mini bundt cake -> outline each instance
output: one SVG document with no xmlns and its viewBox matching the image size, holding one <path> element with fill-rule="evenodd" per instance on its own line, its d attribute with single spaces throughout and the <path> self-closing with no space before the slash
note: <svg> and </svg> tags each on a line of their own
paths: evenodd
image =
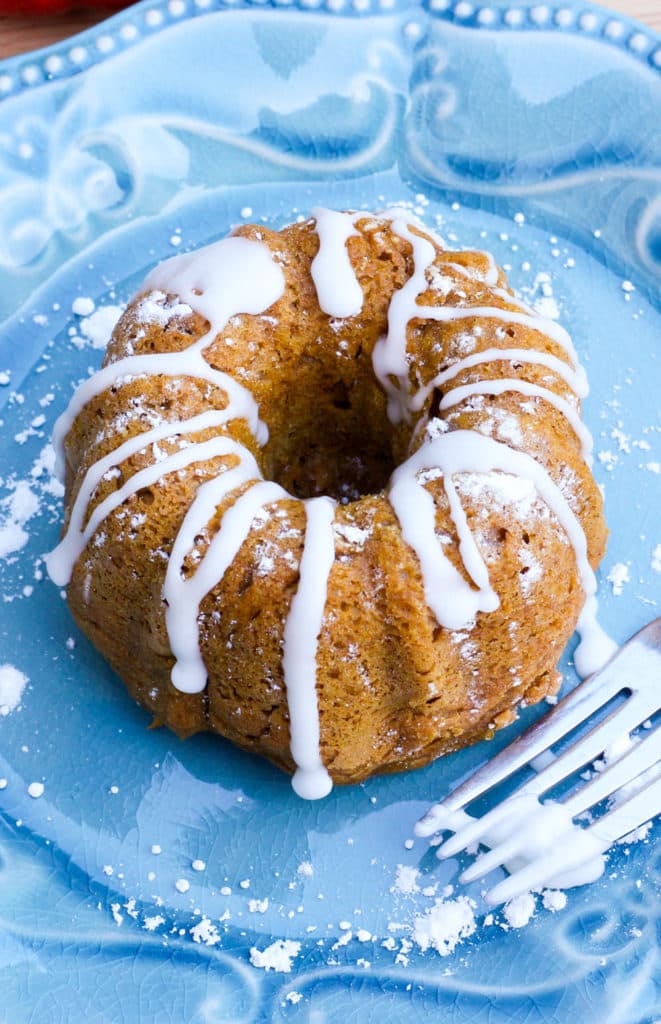
<svg viewBox="0 0 661 1024">
<path fill-rule="evenodd" d="M 182 737 L 209 729 L 295 773 L 294 788 L 302 796 L 319 797 L 338 784 L 416 766 L 488 735 L 513 719 L 515 706 L 554 693 L 560 683 L 556 663 L 581 614 L 585 670 L 602 648 L 594 614 L 595 568 L 603 554 L 606 536 L 601 497 L 590 470 L 590 438 L 578 414 L 587 383 L 568 334 L 517 299 L 491 257 L 480 251 L 451 251 L 407 211 L 340 213 L 318 209 L 309 220 L 275 231 L 249 224 L 205 248 L 169 259 L 154 269 L 117 324 L 101 370 L 80 386 L 56 427 L 56 446 L 66 462 L 66 522 L 62 541 L 47 559 L 53 580 L 68 587 L 68 601 L 77 622 L 143 706 Z"/>
</svg>

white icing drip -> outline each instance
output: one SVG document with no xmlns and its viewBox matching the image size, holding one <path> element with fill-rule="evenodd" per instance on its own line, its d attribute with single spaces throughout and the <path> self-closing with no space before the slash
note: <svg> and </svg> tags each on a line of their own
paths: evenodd
<svg viewBox="0 0 661 1024">
<path fill-rule="evenodd" d="M 268 247 L 262 242 L 242 237 L 230 236 L 195 251 L 177 255 L 157 265 L 147 276 L 144 287 L 176 295 L 209 321 L 210 327 L 206 334 L 185 351 L 202 351 L 212 342 L 231 317 L 240 314 L 256 315 L 263 313 L 283 295 L 285 286 L 284 276 Z"/>
<path fill-rule="evenodd" d="M 372 360 L 375 374 L 388 398 L 388 416 L 391 422 L 409 421 L 408 362 L 406 348 L 408 323 L 414 316 L 426 319 L 426 310 L 416 305 L 417 296 L 427 289 L 426 271 L 433 263 L 436 253 L 434 246 L 428 239 L 413 233 L 407 223 L 408 215 L 401 215 L 403 211 L 391 211 L 392 230 L 412 245 L 414 265 L 413 273 L 401 288 L 394 292 L 388 311 L 388 328 L 386 336 L 378 340 L 373 349 Z M 396 377 L 397 385 L 393 384 L 391 377 Z"/>
<path fill-rule="evenodd" d="M 416 479 L 416 473 L 434 464 L 429 451 L 429 444 L 425 444 L 392 474 L 388 490 L 389 499 L 401 527 L 403 539 L 413 548 L 420 562 L 426 602 L 439 624 L 451 630 L 461 629 L 473 620 L 478 611 L 494 611 L 499 605 L 499 599 L 489 584 L 486 567 L 478 551 L 477 560 L 482 563 L 477 575 L 482 582 L 486 577 L 487 585 L 475 590 L 445 554 L 435 531 L 436 509 L 433 497 Z M 463 513 L 455 520 L 454 515 L 459 505 L 453 486 L 448 487 L 445 478 L 446 494 L 454 492 L 453 520 L 461 540 L 467 541 L 470 534 Z M 430 455 L 428 461 L 420 454 Z M 473 558 L 470 563 L 473 570 L 475 565 Z"/>
<path fill-rule="evenodd" d="M 57 558 L 53 558 L 52 565 L 56 575 L 52 576 L 53 580 L 57 585 L 59 579 L 66 583 L 70 577 L 75 560 L 85 547 L 102 522 L 117 508 L 139 491 L 154 485 L 163 477 L 171 473 L 182 470 L 194 463 L 206 461 L 227 454 L 227 437 L 215 437 L 208 441 L 192 444 L 175 452 L 163 459 L 133 474 L 125 484 L 106 498 L 95 508 L 81 534 L 72 534 L 69 542 Z M 51 564 L 47 563 L 49 574 L 51 573 Z M 56 556 L 58 548 L 51 555 Z"/>
<path fill-rule="evenodd" d="M 55 549 L 46 556 L 45 561 L 51 579 L 59 586 L 65 586 L 69 581 L 76 561 L 86 546 L 91 535 L 83 527 L 86 511 L 92 496 L 105 474 L 125 460 L 154 443 L 172 437 L 196 432 L 224 425 L 228 421 L 229 409 L 208 411 L 185 421 L 170 421 L 134 436 L 105 456 L 95 462 L 87 471 L 74 501 L 65 535 Z M 165 462 L 157 463 L 161 476 Z M 109 504 L 107 515 L 112 509 Z"/>
<path fill-rule="evenodd" d="M 212 369 L 201 354 L 234 314 L 262 314 L 283 295 L 285 284 L 284 277 L 271 252 L 263 243 L 244 238 L 230 237 L 191 253 L 177 255 L 153 268 L 145 282 L 145 288 L 176 295 L 209 321 L 209 330 L 196 342 L 180 352 L 126 357 L 103 368 L 78 388 L 68 407 L 55 424 L 53 440 L 56 453 L 56 471 L 62 480 L 64 472 L 63 443 L 76 417 L 89 401 L 123 377 L 158 374 L 188 376 L 205 379 L 226 391 L 236 418 L 245 417 L 258 443 L 265 444 L 267 439 L 265 428 L 258 420 L 256 403 L 248 391 L 229 375 Z"/>
<path fill-rule="evenodd" d="M 453 379 L 465 370 L 495 362 L 508 361 L 534 365 L 543 365 L 562 378 L 580 399 L 588 394 L 587 378 L 583 366 L 574 371 L 568 364 L 549 353 L 534 350 L 513 348 L 509 349 L 490 348 L 482 351 L 475 352 L 454 363 L 418 390 L 411 400 L 410 407 L 412 411 L 420 411 L 434 388 L 440 387 L 448 381 Z"/>
<path fill-rule="evenodd" d="M 568 354 L 576 368 L 579 363 L 575 348 L 568 333 L 556 322 L 546 318 L 500 307 L 482 306 L 448 307 L 450 306 L 428 307 L 414 305 L 411 317 L 446 322 L 471 318 L 486 319 L 496 319 L 506 323 L 521 325 L 538 332 L 552 339 Z"/>
<path fill-rule="evenodd" d="M 491 587 L 487 568 L 476 544 L 465 513 L 451 475 L 447 473 L 444 477 L 444 486 L 450 509 L 451 517 L 459 536 L 459 550 L 464 567 L 478 588 L 485 596 L 484 604 L 493 605 L 493 611 L 499 606 L 499 599 Z M 488 607 L 482 610 L 492 610 Z"/>
<path fill-rule="evenodd" d="M 480 250 L 471 250 L 470 253 L 483 257 L 487 262 L 487 270 L 483 272 L 474 267 L 446 260 L 443 264 L 443 268 L 453 269 L 469 280 L 478 281 L 494 288 L 495 293 L 513 301 L 517 304 L 523 306 L 522 300 L 514 299 L 503 289 L 496 289 L 499 277 L 499 270 L 494 258 L 491 253 Z M 422 229 L 435 240 L 438 240 L 426 227 Z M 440 239 L 440 249 L 445 249 L 445 243 Z"/>
<path fill-rule="evenodd" d="M 574 652 L 574 665 L 577 672 L 582 679 L 601 669 L 617 650 L 618 646 L 599 624 L 597 620 L 598 605 L 596 595 L 588 596 L 577 625 L 580 641 Z"/>
<path fill-rule="evenodd" d="M 190 693 L 201 692 L 206 686 L 207 672 L 200 650 L 198 620 L 200 604 L 207 593 L 220 583 L 248 535 L 255 518 L 266 506 L 289 496 L 283 488 L 271 481 L 259 481 L 237 499 L 223 515 L 221 527 L 212 540 L 201 562 L 189 579 L 183 579 L 181 572 L 183 561 L 191 548 L 195 532 L 207 525 L 210 515 L 206 515 L 211 506 L 215 507 L 224 495 L 251 476 L 258 475 L 251 466 L 242 465 L 211 482 L 208 491 L 200 500 L 200 507 L 191 506 L 175 544 L 168 567 L 163 595 L 167 603 L 166 620 L 171 648 L 176 660 L 172 673 L 172 682 L 180 691 Z"/>
<path fill-rule="evenodd" d="M 388 312 L 388 332 L 375 345 L 372 356 L 374 371 L 388 398 L 388 416 L 392 423 L 409 422 L 412 405 L 408 379 L 407 328 L 411 319 L 432 320 L 440 323 L 473 318 L 496 319 L 506 323 L 522 325 L 546 335 L 562 347 L 567 353 L 578 371 L 578 358 L 569 334 L 557 323 L 530 313 L 490 306 L 456 307 L 445 306 L 431 307 L 418 305 L 416 300 L 428 287 L 426 273 L 435 260 L 436 251 L 431 241 L 412 232 L 407 221 L 412 220 L 402 210 L 390 211 L 393 232 L 412 245 L 414 267 L 412 275 L 393 295 Z M 521 302 L 502 290 L 498 290 L 507 301 L 525 309 Z M 498 280 L 497 266 L 490 267 L 489 283 L 494 283 L 492 268 Z"/>
<path fill-rule="evenodd" d="M 309 799 L 317 799 L 327 795 L 333 784 L 321 761 L 319 750 L 320 730 L 316 690 L 317 650 L 327 596 L 328 579 L 335 555 L 333 525 L 336 503 L 328 497 L 308 499 L 305 503 L 307 521 L 306 538 L 299 568 L 299 584 L 291 605 L 284 632 L 283 666 L 286 683 L 290 722 L 290 745 L 292 756 L 298 768 L 291 783 L 299 796 Z"/>
<path fill-rule="evenodd" d="M 588 598 L 596 592 L 596 580 L 587 558 L 586 538 L 581 526 L 562 493 L 543 467 L 530 456 L 473 431 L 456 430 L 427 441 L 392 474 L 389 497 L 401 526 L 404 538 L 418 555 L 423 576 L 426 600 L 441 626 L 454 630 L 466 627 L 479 611 L 491 611 L 498 606 L 498 598 L 476 567 L 475 553 L 466 542 L 466 521 L 452 517 L 459 535 L 466 567 L 479 589 L 472 589 L 444 555 L 435 532 L 435 506 L 432 498 L 417 480 L 417 474 L 430 469 L 441 469 L 447 493 L 447 479 L 457 472 L 489 472 L 497 470 L 530 480 L 563 527 L 573 548 L 583 588 Z"/>
<path fill-rule="evenodd" d="M 249 391 L 228 374 L 214 369 L 207 363 L 199 352 L 193 351 L 191 347 L 180 352 L 130 356 L 105 366 L 81 384 L 74 394 L 67 408 L 56 421 L 53 434 L 53 442 L 56 453 L 56 472 L 61 480 L 64 475 L 64 441 L 76 418 L 88 402 L 108 388 L 120 382 L 141 376 L 157 376 L 190 377 L 205 380 L 223 390 L 227 394 L 229 418 L 234 419 L 244 418 L 259 444 L 264 445 L 269 437 L 266 427 L 258 418 L 258 407 Z"/>
<path fill-rule="evenodd" d="M 532 316 L 535 316 L 535 310 L 527 303 L 516 296 L 510 293 L 507 289 L 498 287 L 492 287 L 492 293 L 506 302 L 513 305 L 522 311 Z"/>
<path fill-rule="evenodd" d="M 539 398 L 552 405 L 566 418 L 580 441 L 584 459 L 590 466 L 593 443 L 592 436 L 580 417 L 579 412 L 563 398 L 546 388 L 515 378 L 483 381 L 454 388 L 442 397 L 439 407 L 440 412 L 452 407 L 475 395 L 492 395 L 496 396 L 513 391 L 529 397 Z"/>
<path fill-rule="evenodd" d="M 311 265 L 311 272 L 321 310 L 331 317 L 344 318 L 356 316 L 362 309 L 364 296 L 350 259 L 347 247 L 348 238 L 361 235 L 353 226 L 360 214 L 342 213 L 318 207 L 311 210 L 316 222 L 316 229 L 319 239 L 319 250 Z"/>
<path fill-rule="evenodd" d="M 488 265 L 488 269 L 484 277 L 485 281 L 488 285 L 494 286 L 497 284 L 499 277 L 499 269 L 492 253 L 484 250 L 474 250 L 486 259 Z"/>
</svg>

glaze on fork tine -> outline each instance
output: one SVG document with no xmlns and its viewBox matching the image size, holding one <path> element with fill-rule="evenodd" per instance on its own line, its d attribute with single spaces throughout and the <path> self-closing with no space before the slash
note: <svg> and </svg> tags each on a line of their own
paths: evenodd
<svg viewBox="0 0 661 1024">
<path fill-rule="evenodd" d="M 415 828 L 420 837 L 448 829 L 456 833 L 438 848 L 438 857 L 450 857 L 479 842 L 492 848 L 463 873 L 460 880 L 468 882 L 484 876 L 493 869 L 518 858 L 509 877 L 493 887 L 486 895 L 487 901 L 496 905 L 529 889 L 548 884 L 572 885 L 595 879 L 603 869 L 603 853 L 619 838 L 654 817 L 661 809 L 661 746 L 658 733 L 651 723 L 649 734 L 632 742 L 631 747 L 609 763 L 608 751 L 620 740 L 649 721 L 661 706 L 661 617 L 648 625 L 623 646 L 601 671 L 586 680 L 494 758 L 427 812 Z M 479 819 L 466 814 L 465 807 L 544 753 L 599 711 L 606 710 L 606 716 L 572 743 L 519 788 Z M 557 801 L 540 802 L 543 795 L 606 752 L 606 766 L 598 775 Z M 582 830 L 572 820 L 607 798 L 614 798 L 612 808 Z M 558 849 L 552 849 L 553 834 L 544 842 L 550 823 L 563 834 Z M 622 702 L 610 710 L 606 706 L 618 696 Z M 630 795 L 623 787 L 634 788 Z"/>
</svg>

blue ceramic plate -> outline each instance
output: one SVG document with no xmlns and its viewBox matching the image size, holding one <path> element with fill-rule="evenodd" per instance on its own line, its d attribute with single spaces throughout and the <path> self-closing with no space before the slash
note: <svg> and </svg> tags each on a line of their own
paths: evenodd
<svg viewBox="0 0 661 1024">
<path fill-rule="evenodd" d="M 596 472 L 604 487 L 612 537 L 600 579 L 603 620 L 619 641 L 661 612 L 661 424 L 659 418 L 661 231 L 661 43 L 650 31 L 588 4 L 488 5 L 432 0 L 428 7 L 404 0 L 303 0 L 279 4 L 173 0 L 140 4 L 72 41 L 0 65 L 0 568 L 0 662 L 28 676 L 20 704 L 0 720 L 0 1018 L 7 1022 L 295 1022 L 647 1024 L 657 1019 L 659 863 L 653 837 L 615 848 L 600 882 L 571 892 L 562 912 L 538 908 L 527 928 L 510 928 L 500 912 L 489 919 L 474 885 L 476 929 L 444 957 L 415 941 L 437 900 L 458 898 L 458 861 L 439 864 L 425 842 L 411 840 L 414 821 L 451 783 L 489 756 L 521 727 L 422 770 L 342 789 L 314 805 L 299 801 L 278 771 L 208 736 L 181 743 L 166 731 L 156 731 L 74 626 L 40 559 L 57 539 L 62 503 L 48 473 L 48 437 L 75 381 L 99 365 L 105 324 L 82 322 L 88 297 L 101 309 L 123 304 L 154 261 L 219 236 L 244 218 L 279 226 L 318 203 L 339 208 L 409 202 L 453 243 L 492 249 L 519 289 L 569 326 L 592 378 L 585 415 L 596 436 Z M 572 686 L 571 645 L 562 667 Z M 40 798 L 27 793 L 34 781 L 45 786 Z"/>
</svg>

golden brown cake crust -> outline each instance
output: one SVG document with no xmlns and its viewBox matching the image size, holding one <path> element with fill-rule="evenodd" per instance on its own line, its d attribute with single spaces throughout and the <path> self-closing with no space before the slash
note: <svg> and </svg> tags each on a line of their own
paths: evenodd
<svg viewBox="0 0 661 1024">
<path fill-rule="evenodd" d="M 338 321 L 321 312 L 310 270 L 319 245 L 314 219 L 277 231 L 243 225 L 236 234 L 266 243 L 285 276 L 285 293 L 264 315 L 234 316 L 204 353 L 209 364 L 233 376 L 254 395 L 270 441 L 260 450 L 243 420 L 191 436 L 198 441 L 226 431 L 253 452 L 264 478 L 278 481 L 293 497 L 279 501 L 274 515 L 254 523 L 233 564 L 201 604 L 201 647 L 208 673 L 207 689 L 201 694 L 180 694 L 169 681 L 173 663 L 165 623 L 162 591 L 169 552 L 198 487 L 232 456 L 196 463 L 129 498 L 101 524 L 76 565 L 67 596 L 76 621 L 154 718 L 184 737 L 208 728 L 292 771 L 287 704 L 282 662 L 284 624 L 296 589 L 305 533 L 304 497 L 327 493 L 339 499 L 335 520 L 335 552 L 316 662 L 322 760 L 335 782 L 354 782 L 375 773 L 413 767 L 488 735 L 513 719 L 518 703 L 537 701 L 558 688 L 557 660 L 573 631 L 584 600 L 574 550 L 556 517 L 539 497 L 524 502 L 495 475 L 461 474 L 455 484 L 501 606 L 478 617 L 472 629 L 453 631 L 440 627 L 426 603 L 418 558 L 406 542 L 385 490 L 390 474 L 425 437 L 422 429 L 412 441 L 412 424 L 388 422 L 385 396 L 374 374 L 371 351 L 386 331 L 390 299 L 412 274 L 412 248 L 386 222 L 366 214 L 347 243 L 350 259 L 365 296 L 361 313 Z M 438 414 L 439 393 L 430 394 L 421 415 L 442 418 L 450 430 L 473 429 L 534 456 L 559 486 L 585 531 L 592 567 L 603 557 L 606 535 L 601 498 L 569 421 L 549 403 L 507 390 L 501 395 L 474 396 Z M 180 420 L 227 403 L 220 387 L 191 379 L 150 376 L 121 381 L 86 404 L 66 439 L 68 512 L 86 471 L 98 459 L 163 419 Z M 568 362 L 561 345 L 528 326 L 481 316 L 443 323 L 412 319 L 407 329 L 411 387 L 415 390 L 471 351 L 536 348 Z M 144 316 L 144 292 L 132 301 L 115 330 L 105 364 L 128 355 L 180 351 L 202 336 L 210 325 L 198 314 L 182 312 L 173 296 L 152 299 L 173 312 L 156 319 Z M 438 250 L 420 304 L 518 309 L 501 271 L 495 290 L 482 281 L 484 254 Z M 547 388 L 577 405 L 567 382 L 544 366 L 502 360 L 468 368 L 443 386 L 443 393 L 475 381 L 515 377 Z M 442 481 L 432 478 L 425 486 L 435 500 L 437 533 L 455 567 L 465 575 Z M 122 462 L 95 490 L 88 516 L 105 496 L 157 457 L 151 447 Z M 198 543 L 195 557 L 202 555 L 240 490 L 231 493 Z M 159 442 L 163 451 L 175 450 L 176 438 Z"/>
</svg>

